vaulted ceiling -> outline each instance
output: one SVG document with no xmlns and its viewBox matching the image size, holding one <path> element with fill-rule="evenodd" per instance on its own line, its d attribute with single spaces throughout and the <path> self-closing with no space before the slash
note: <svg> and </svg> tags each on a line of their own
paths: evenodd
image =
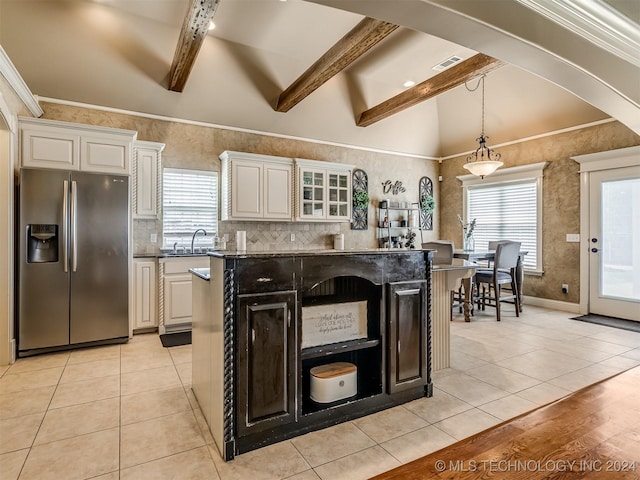
<svg viewBox="0 0 640 480">
<path fill-rule="evenodd" d="M 640 60 L 622 50 L 614 51 L 560 25 L 533 8 L 554 0 L 452 1 L 405 0 L 398 2 L 363 0 L 0 0 L 0 43 L 34 93 L 48 99 L 70 101 L 227 126 L 435 158 L 471 150 L 480 131 L 481 99 L 476 78 L 486 73 L 486 131 L 492 145 L 613 117 L 640 133 Z M 599 1 L 622 19 L 618 30 L 638 23 L 637 2 L 611 0 L 616 10 Z M 463 60 L 441 73 L 432 68 L 453 55 Z M 206 27 L 212 15 L 217 27 L 208 33 Z M 413 88 L 402 87 L 407 79 L 417 83 Z M 630 32 L 630 45 L 638 39 Z"/>
</svg>

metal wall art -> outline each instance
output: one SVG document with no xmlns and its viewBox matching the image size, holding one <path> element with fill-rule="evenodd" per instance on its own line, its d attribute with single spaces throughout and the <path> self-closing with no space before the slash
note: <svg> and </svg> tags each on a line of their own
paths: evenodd
<svg viewBox="0 0 640 480">
<path fill-rule="evenodd" d="M 391 180 L 386 180 L 382 185 L 384 194 L 391 193 L 394 195 L 405 192 L 406 190 L 402 185 L 402 181 L 395 181 L 393 184 Z"/>
<path fill-rule="evenodd" d="M 432 180 L 428 177 L 422 177 L 419 182 L 419 207 L 420 229 L 423 230 L 433 230 L 433 210 L 434 206 L 433 193 L 433 185 Z"/>
<path fill-rule="evenodd" d="M 352 217 L 351 230 L 368 230 L 368 208 L 369 204 L 368 185 L 368 175 L 364 170 L 360 169 L 353 170 L 352 179 Z"/>
</svg>

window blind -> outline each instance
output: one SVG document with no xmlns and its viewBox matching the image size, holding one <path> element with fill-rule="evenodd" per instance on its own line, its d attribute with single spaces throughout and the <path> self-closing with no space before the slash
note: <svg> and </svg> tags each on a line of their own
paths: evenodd
<svg viewBox="0 0 640 480">
<path fill-rule="evenodd" d="M 467 216 L 469 221 L 476 218 L 476 226 L 473 233 L 476 250 L 488 250 L 488 242 L 498 240 L 509 240 L 521 242 L 521 249 L 529 252 L 525 255 L 523 264 L 525 268 L 534 269 L 538 268 L 537 247 L 538 229 L 537 200 L 537 184 L 535 178 L 524 182 L 471 186 L 467 190 Z"/>
<path fill-rule="evenodd" d="M 164 168 L 163 174 L 163 235 L 165 247 L 171 247 L 176 241 L 180 245 L 189 246 L 194 232 L 200 228 L 204 228 L 208 236 L 197 235 L 195 245 L 201 246 L 212 246 L 213 238 L 217 233 L 218 211 L 218 172 Z"/>
</svg>

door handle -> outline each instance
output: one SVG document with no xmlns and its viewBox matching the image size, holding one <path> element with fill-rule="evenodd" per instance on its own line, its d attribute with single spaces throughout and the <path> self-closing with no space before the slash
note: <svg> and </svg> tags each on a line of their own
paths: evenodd
<svg viewBox="0 0 640 480">
<path fill-rule="evenodd" d="M 69 248 L 68 241 L 68 230 L 69 226 L 68 209 L 68 188 L 69 190 L 68 180 L 63 180 L 63 200 L 62 211 L 63 225 L 62 232 L 63 254 L 63 268 L 65 273 L 69 272 L 68 271 L 68 259 L 69 255 L 68 248 Z"/>
<path fill-rule="evenodd" d="M 71 186 L 71 234 L 72 256 L 72 272 L 77 272 L 77 185 L 76 181 L 72 181 Z"/>
</svg>

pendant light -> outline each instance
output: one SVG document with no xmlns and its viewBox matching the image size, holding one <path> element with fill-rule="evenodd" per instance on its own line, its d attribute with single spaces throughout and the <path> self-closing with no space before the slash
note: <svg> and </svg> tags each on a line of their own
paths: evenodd
<svg viewBox="0 0 640 480">
<path fill-rule="evenodd" d="M 473 174 L 482 178 L 495 172 L 504 163 L 500 161 L 501 155 L 490 148 L 486 144 L 487 137 L 484 133 L 485 103 L 485 98 L 484 81 L 485 75 L 481 76 L 482 90 L 482 123 L 481 136 L 475 140 L 480 144 L 478 148 L 466 158 L 467 163 L 463 166 Z"/>
</svg>

